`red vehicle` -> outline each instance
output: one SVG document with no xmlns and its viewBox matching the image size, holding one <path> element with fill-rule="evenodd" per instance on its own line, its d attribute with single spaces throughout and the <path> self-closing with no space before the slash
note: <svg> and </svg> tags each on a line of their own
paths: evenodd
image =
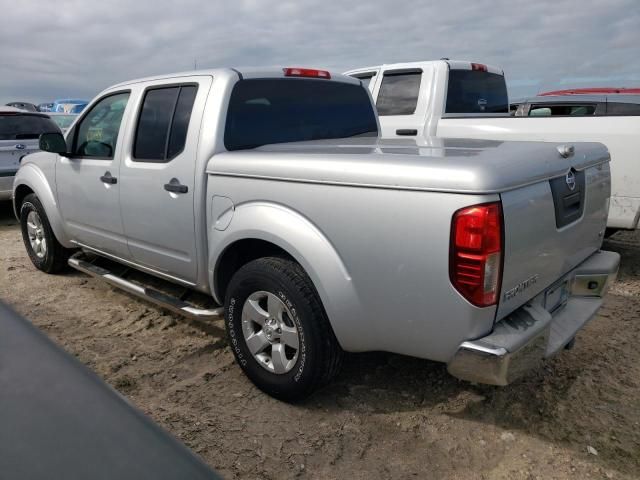
<svg viewBox="0 0 640 480">
<path fill-rule="evenodd" d="M 596 87 L 594 88 L 582 88 L 559 90 L 540 93 L 538 96 L 548 96 L 571 95 L 582 95 L 605 94 L 640 94 L 640 88 L 626 88 L 604 87 Z"/>
</svg>

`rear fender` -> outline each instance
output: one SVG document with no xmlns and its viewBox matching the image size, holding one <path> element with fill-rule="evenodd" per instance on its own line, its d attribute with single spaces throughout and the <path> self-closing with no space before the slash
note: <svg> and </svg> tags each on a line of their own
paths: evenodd
<svg viewBox="0 0 640 480">
<path fill-rule="evenodd" d="M 261 202 L 236 205 L 231 222 L 223 232 L 211 227 L 209 231 L 209 278 L 214 297 L 221 305 L 224 300 L 215 281 L 218 262 L 225 250 L 237 241 L 248 239 L 257 239 L 272 243 L 285 251 L 303 267 L 316 288 L 337 338 L 343 348 L 349 350 L 357 347 L 358 337 L 352 330 L 356 327 L 358 312 L 362 312 L 359 299 L 348 271 L 339 254 L 329 240 L 310 220 L 294 210 L 278 204 Z"/>
</svg>

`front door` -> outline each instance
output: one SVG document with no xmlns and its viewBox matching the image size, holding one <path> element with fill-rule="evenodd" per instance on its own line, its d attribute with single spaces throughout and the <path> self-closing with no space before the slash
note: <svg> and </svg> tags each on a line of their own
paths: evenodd
<svg viewBox="0 0 640 480">
<path fill-rule="evenodd" d="M 129 92 L 119 92 L 106 95 L 91 107 L 70 133 L 67 140 L 71 145 L 71 154 L 67 156 L 60 156 L 56 168 L 56 183 L 58 200 L 67 231 L 71 239 L 79 243 L 122 258 L 130 257 L 123 231 L 119 202 L 119 170 L 123 130 L 122 125 L 129 97 Z"/>
<path fill-rule="evenodd" d="M 197 269 L 194 210 L 195 190 L 196 161 L 200 121 L 211 77 L 192 77 L 184 79 L 184 83 L 155 84 L 146 88 L 142 93 L 135 125 L 135 133 L 129 141 L 129 147 L 121 165 L 121 206 L 124 229 L 132 256 L 135 262 L 185 282 L 196 283 Z"/>
</svg>

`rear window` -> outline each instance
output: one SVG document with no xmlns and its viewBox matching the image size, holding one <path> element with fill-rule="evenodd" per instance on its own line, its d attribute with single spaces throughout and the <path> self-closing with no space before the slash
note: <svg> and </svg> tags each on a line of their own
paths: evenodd
<svg viewBox="0 0 640 480">
<path fill-rule="evenodd" d="M 48 118 L 34 115 L 8 114 L 0 114 L 0 140 L 38 139 L 41 133 L 46 133 L 61 132 L 55 123 Z"/>
<path fill-rule="evenodd" d="M 367 90 L 361 86 L 332 81 L 309 79 L 292 79 L 248 79 L 237 82 L 231 94 L 226 121 L 224 141 L 228 150 L 247 149 L 269 144 L 327 139 L 335 139 L 359 136 L 377 136 L 378 132 L 375 114 Z"/>
<path fill-rule="evenodd" d="M 529 116 L 591 116 L 595 114 L 596 106 L 592 104 L 588 105 L 558 105 L 541 104 L 537 105 L 532 105 L 529 111 Z"/>
<path fill-rule="evenodd" d="M 449 73 L 447 96 L 445 113 L 456 114 L 509 113 L 509 104 L 505 79 L 503 75 L 477 70 L 465 70 L 453 69 Z"/>
</svg>

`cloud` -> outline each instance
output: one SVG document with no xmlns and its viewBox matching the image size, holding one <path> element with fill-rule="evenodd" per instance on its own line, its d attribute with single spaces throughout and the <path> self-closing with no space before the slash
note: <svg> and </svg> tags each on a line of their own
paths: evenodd
<svg viewBox="0 0 640 480">
<path fill-rule="evenodd" d="M 2 1 L 3 26 L 0 32 L 0 102 L 23 100 L 38 102 L 61 97 L 91 97 L 109 85 L 131 78 L 192 69 L 196 61 L 198 68 L 226 66 L 309 65 L 341 70 L 368 65 L 446 57 L 502 65 L 513 97 L 556 87 L 609 85 L 640 86 L 640 64 L 637 60 L 640 42 L 640 5 L 637 0 L 612 0 L 605 2 L 582 0 L 531 1 L 527 0 L 453 0 L 428 2 L 316 0 L 277 1 L 257 0 L 189 0 L 179 1 L 123 0 L 42 2 L 33 0 Z"/>
</svg>

